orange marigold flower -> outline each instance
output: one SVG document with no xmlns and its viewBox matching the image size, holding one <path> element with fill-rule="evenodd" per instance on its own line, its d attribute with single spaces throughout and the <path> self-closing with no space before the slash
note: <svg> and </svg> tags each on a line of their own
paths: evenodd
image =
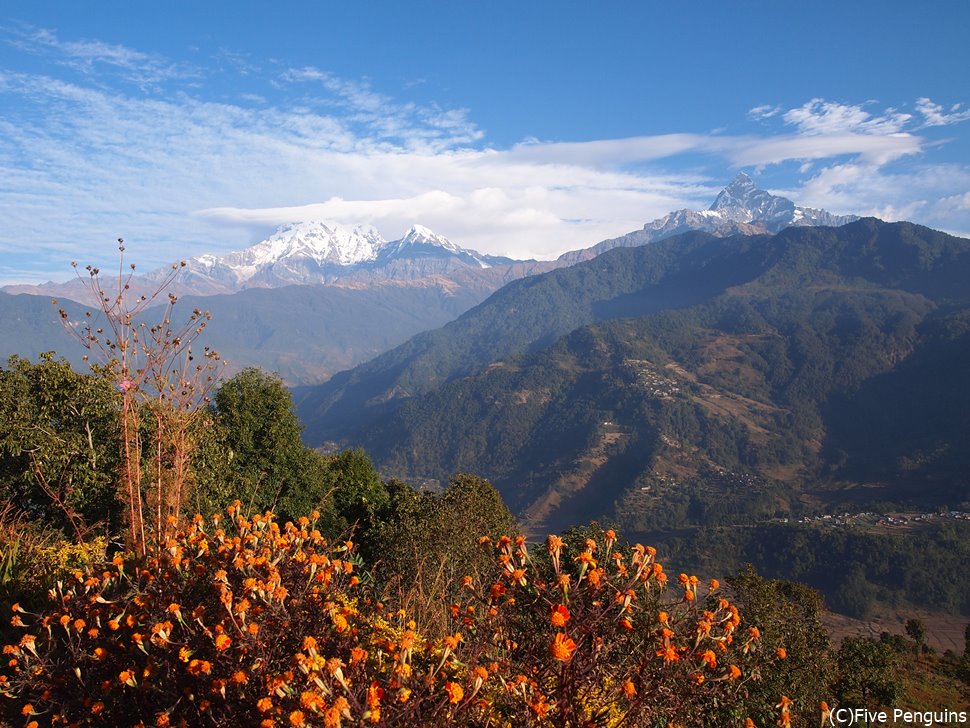
<svg viewBox="0 0 970 728">
<path fill-rule="evenodd" d="M 667 612 L 661 611 L 658 615 L 657 619 L 660 624 L 668 624 L 669 620 L 669 616 Z"/>
<path fill-rule="evenodd" d="M 663 658 L 664 662 L 667 663 L 675 662 L 679 659 L 679 655 L 676 649 L 673 646 L 669 645 L 664 648 L 656 651 L 656 655 Z"/>
<path fill-rule="evenodd" d="M 706 650 L 701 656 L 701 661 L 705 664 L 711 669 L 715 668 L 717 664 L 717 659 L 715 653 L 711 650 Z"/>
<path fill-rule="evenodd" d="M 300 728 L 306 725 L 305 720 L 304 712 L 297 710 L 290 712 L 288 719 L 290 725 L 296 728 Z"/>
<path fill-rule="evenodd" d="M 451 635 L 445 637 L 443 641 L 446 647 L 452 650 L 456 650 L 463 637 L 460 632 L 456 632 L 453 636 Z"/>
<path fill-rule="evenodd" d="M 188 662 L 192 655 L 192 651 L 187 647 L 183 646 L 179 651 L 179 659 L 183 662 Z"/>
<path fill-rule="evenodd" d="M 729 679 L 734 680 L 740 678 L 742 673 L 739 667 L 734 664 L 730 664 L 728 670 L 728 675 Z"/>
<path fill-rule="evenodd" d="M 22 708 L 21 712 L 23 716 L 28 716 L 34 713 L 34 707 L 31 703 L 26 703 Z"/>
<path fill-rule="evenodd" d="M 544 697 L 540 695 L 540 699 L 529 706 L 530 708 L 535 714 L 537 718 L 541 719 L 547 716 L 551 707 Z"/>
<path fill-rule="evenodd" d="M 342 633 L 349 629 L 349 623 L 347 619 L 343 614 L 339 613 L 335 613 L 331 618 L 334 625 L 337 631 Z"/>
<path fill-rule="evenodd" d="M 107 651 L 102 647 L 96 647 L 93 652 L 94 658 L 98 660 L 102 660 L 107 656 Z"/>
<path fill-rule="evenodd" d="M 751 639 L 755 640 L 759 639 L 761 635 L 760 630 L 756 627 L 751 627 L 748 632 Z"/>
<path fill-rule="evenodd" d="M 744 728 L 757 728 L 756 724 L 754 722 L 751 718 L 746 718 L 744 724 Z"/>
<path fill-rule="evenodd" d="M 464 690 L 460 684 L 453 682 L 448 682 L 445 686 L 445 690 L 449 698 L 449 703 L 456 704 L 460 702 L 464 695 Z"/>
<path fill-rule="evenodd" d="M 248 677 L 247 673 L 243 670 L 239 670 L 234 672 L 230 679 L 234 684 L 240 685 L 244 684 L 248 682 Z"/>
<path fill-rule="evenodd" d="M 205 660 L 193 659 L 188 663 L 188 669 L 189 673 L 194 675 L 207 674 L 211 674 L 211 663 Z"/>
<path fill-rule="evenodd" d="M 133 673 L 128 670 L 124 670 L 119 673 L 118 679 L 120 683 L 125 684 L 129 682 L 133 678 Z"/>
<path fill-rule="evenodd" d="M 560 604 L 551 609 L 550 620 L 551 624 L 555 627 L 560 628 L 564 627 L 571 617 L 568 608 L 564 605 Z"/>
<path fill-rule="evenodd" d="M 317 693 L 310 691 L 305 691 L 301 693 L 300 700 L 301 706 L 309 710 L 321 711 L 326 706 L 322 696 Z"/>
<path fill-rule="evenodd" d="M 778 647 L 776 650 L 776 657 L 781 660 L 787 659 L 787 652 L 786 648 L 782 647 Z"/>
<path fill-rule="evenodd" d="M 170 724 L 170 719 L 168 713 L 164 712 L 161 712 L 156 715 L 155 724 L 158 728 L 167 728 Z"/>
<path fill-rule="evenodd" d="M 622 685 L 621 690 L 626 697 L 631 700 L 637 695 L 637 691 L 635 685 L 632 680 L 628 680 Z"/>
<path fill-rule="evenodd" d="M 367 651 L 359 647 L 355 647 L 351 650 L 350 663 L 352 666 L 366 659 L 368 655 Z"/>
<path fill-rule="evenodd" d="M 271 698 L 265 697 L 257 701 L 256 705 L 258 710 L 263 713 L 268 712 L 273 709 L 273 704 Z"/>
<path fill-rule="evenodd" d="M 315 638 L 311 636 L 306 636 L 303 641 L 303 650 L 309 651 L 310 650 L 316 650 L 317 646 L 317 642 Z"/>
<path fill-rule="evenodd" d="M 231 645 L 232 641 L 228 635 L 224 634 L 218 634 L 215 639 L 215 646 L 217 650 L 222 651 L 226 649 Z"/>
<path fill-rule="evenodd" d="M 380 705 L 385 693 L 384 689 L 381 687 L 377 681 L 372 681 L 370 686 L 368 687 L 366 697 L 368 706 L 372 711 L 380 707 Z"/>
<path fill-rule="evenodd" d="M 556 660 L 566 662 L 570 660 L 577 646 L 572 639 L 567 637 L 565 633 L 558 632 L 550 646 L 550 654 Z"/>
<path fill-rule="evenodd" d="M 720 585 L 719 581 L 716 579 L 711 579 L 709 583 L 709 587 L 711 591 L 715 591 L 715 590 L 719 589 Z"/>
</svg>

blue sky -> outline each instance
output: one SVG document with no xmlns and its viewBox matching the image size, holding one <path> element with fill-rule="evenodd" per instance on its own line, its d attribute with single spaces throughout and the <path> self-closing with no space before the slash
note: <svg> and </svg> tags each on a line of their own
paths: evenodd
<svg viewBox="0 0 970 728">
<path fill-rule="evenodd" d="M 704 208 L 738 171 L 748 171 L 761 186 L 810 206 L 921 223 L 970 236 L 970 46 L 962 36 L 970 25 L 970 2 L 943 0 L 919 6 L 894 0 L 837 2 L 679 0 L 675 2 L 285 2 L 276 7 L 257 2 L 59 3 L 38 1 L 6 3 L 0 29 L 0 283 L 67 279 L 71 260 L 102 265 L 112 261 L 116 237 L 128 239 L 130 256 L 143 270 L 205 252 L 221 253 L 253 244 L 284 222 L 312 219 L 374 225 L 390 240 L 419 222 L 469 248 L 521 257 L 548 257 L 630 231 L 675 208 Z"/>
</svg>

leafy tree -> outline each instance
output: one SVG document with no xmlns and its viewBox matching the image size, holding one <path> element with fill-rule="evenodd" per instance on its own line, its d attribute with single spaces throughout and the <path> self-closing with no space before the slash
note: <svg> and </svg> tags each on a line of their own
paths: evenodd
<svg viewBox="0 0 970 728">
<path fill-rule="evenodd" d="M 401 481 L 390 481 L 387 485 L 387 505 L 376 517 L 374 526 L 361 535 L 361 551 L 368 562 L 375 564 L 379 577 L 388 585 L 396 583 L 428 591 L 435 589 L 447 593 L 457 585 L 457 580 L 467 574 L 475 574 L 489 567 L 489 560 L 479 543 L 479 537 L 486 536 L 495 537 L 517 531 L 517 523 L 498 493 L 488 481 L 469 474 L 456 474 L 443 494 L 419 493 Z"/>
<path fill-rule="evenodd" d="M 898 659 L 894 649 L 890 644 L 866 637 L 849 637 L 844 640 L 837 654 L 838 673 L 832 688 L 834 695 L 840 704 L 849 707 L 892 707 L 901 693 Z"/>
<path fill-rule="evenodd" d="M 323 461 L 329 481 L 333 484 L 333 494 L 334 508 L 338 517 L 347 525 L 360 524 L 367 526 L 377 513 L 387 507 L 389 500 L 388 493 L 372 462 L 362 449 L 346 450 L 339 454 L 323 456 Z"/>
<path fill-rule="evenodd" d="M 103 373 L 77 374 L 66 360 L 55 360 L 53 353 L 45 353 L 36 364 L 16 356 L 9 359 L 7 370 L 0 370 L 0 492 L 3 498 L 40 521 L 56 528 L 75 532 L 75 537 L 81 537 L 86 526 L 106 522 L 111 529 L 119 524 L 114 488 L 119 466 L 117 406 L 119 397 Z"/>
<path fill-rule="evenodd" d="M 750 565 L 728 580 L 742 615 L 742 627 L 758 627 L 762 636 L 761 648 L 776 659 L 771 670 L 766 670 L 759 681 L 749 683 L 749 696 L 745 704 L 748 711 L 758 725 L 770 725 L 779 694 L 793 698 L 792 716 L 809 724 L 816 719 L 818 705 L 829 697 L 825 687 L 833 667 L 828 635 L 821 622 L 824 606 L 821 594 L 806 585 L 796 582 L 763 578 Z"/>
<path fill-rule="evenodd" d="M 922 653 L 926 635 L 925 624 L 920 620 L 916 618 L 910 618 L 905 625 L 905 629 L 908 636 L 916 642 L 916 653 L 918 657 Z"/>
<path fill-rule="evenodd" d="M 224 444 L 229 450 L 232 485 L 229 490 L 249 507 L 259 511 L 274 510 L 285 516 L 305 513 L 329 503 L 332 482 L 326 475 L 325 464 L 321 457 L 306 448 L 301 440 L 301 426 L 292 409 L 291 395 L 278 377 L 250 367 L 224 382 L 215 394 L 213 410 L 224 431 Z"/>
</svg>

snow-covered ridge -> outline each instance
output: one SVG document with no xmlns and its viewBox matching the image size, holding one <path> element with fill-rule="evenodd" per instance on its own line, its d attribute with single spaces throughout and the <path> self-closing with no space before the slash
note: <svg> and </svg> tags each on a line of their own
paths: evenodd
<svg viewBox="0 0 970 728">
<path fill-rule="evenodd" d="M 196 285 L 207 283 L 218 289 L 231 290 L 253 287 L 273 287 L 281 285 L 324 283 L 356 271 L 393 269 L 394 275 L 419 276 L 459 267 L 488 268 L 495 264 L 513 262 L 464 249 L 447 238 L 421 225 L 413 225 L 401 239 L 387 241 L 375 227 L 368 225 L 347 226 L 330 221 L 310 220 L 283 225 L 266 239 L 248 248 L 223 255 L 205 254 L 189 260 L 182 275 L 182 281 Z M 153 273 L 150 278 L 168 274 L 166 270 Z"/>
</svg>

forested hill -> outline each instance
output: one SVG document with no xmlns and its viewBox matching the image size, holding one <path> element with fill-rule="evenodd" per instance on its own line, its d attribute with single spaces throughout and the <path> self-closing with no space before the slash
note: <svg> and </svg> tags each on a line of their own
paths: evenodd
<svg viewBox="0 0 970 728">
<path fill-rule="evenodd" d="M 774 236 L 717 239 L 694 234 L 643 248 L 613 250 L 592 261 L 509 286 L 460 319 L 340 377 L 343 389 L 329 391 L 331 417 L 308 421 L 312 431 L 364 446 L 388 475 L 440 479 L 457 470 L 470 470 L 491 479 L 516 512 L 552 528 L 596 516 L 621 517 L 627 527 L 642 529 L 676 526 L 712 516 L 739 522 L 795 513 L 821 503 L 958 504 L 968 499 L 963 476 L 970 461 L 962 445 L 970 434 L 970 394 L 962 380 L 970 339 L 970 242 L 914 225 L 867 219 L 838 228 L 790 228 Z M 331 416 L 352 404 L 366 412 L 383 410 L 372 402 L 404 393 L 371 424 L 341 431 Z"/>
<path fill-rule="evenodd" d="M 613 249 L 588 262 L 511 283 L 443 328 L 419 334 L 404 344 L 364 364 L 337 375 L 321 386 L 301 389 L 296 396 L 308 443 L 317 444 L 327 439 L 341 440 L 394 410 L 403 400 L 423 394 L 450 380 L 478 372 L 493 361 L 542 348 L 571 331 L 594 322 L 692 306 L 723 294 L 727 289 L 756 281 L 771 290 L 783 290 L 812 281 L 849 279 L 853 285 L 876 285 L 921 293 L 934 300 L 961 297 L 968 265 L 965 241 L 920 226 L 866 219 L 838 228 L 790 228 L 775 236 L 740 236 L 716 238 L 704 233 L 690 233 L 643 247 Z"/>
</svg>

